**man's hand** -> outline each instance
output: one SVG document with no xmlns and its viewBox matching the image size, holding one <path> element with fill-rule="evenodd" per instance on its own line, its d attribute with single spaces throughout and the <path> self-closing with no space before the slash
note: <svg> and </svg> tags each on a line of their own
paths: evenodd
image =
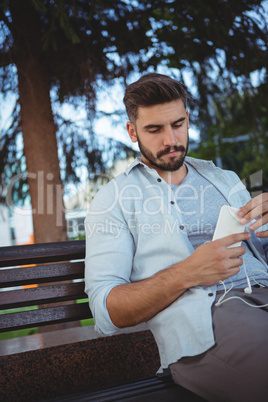
<svg viewBox="0 0 268 402">
<path fill-rule="evenodd" d="M 238 273 L 243 262 L 242 258 L 239 257 L 245 253 L 245 248 L 241 246 L 229 248 L 227 247 L 237 242 L 247 240 L 251 237 L 251 233 L 245 232 L 246 233 L 235 234 L 227 236 L 221 239 L 206 243 L 198 247 L 190 257 L 188 257 L 187 261 L 190 265 L 189 273 L 191 286 L 198 286 L 196 285 L 209 286 L 215 284 L 228 278 Z"/>
<path fill-rule="evenodd" d="M 239 209 L 238 215 L 241 219 L 241 224 L 247 224 L 254 219 L 257 221 L 250 225 L 248 229 L 252 232 L 262 227 L 263 225 L 268 223 L 268 193 L 264 193 L 255 197 Z M 268 230 L 264 230 L 262 231 L 258 231 L 256 234 L 257 237 L 264 238 L 268 237 Z"/>
<path fill-rule="evenodd" d="M 188 288 L 200 285 L 207 286 L 215 284 L 239 272 L 239 268 L 242 264 L 242 259 L 239 257 L 246 252 L 243 246 L 228 248 L 232 244 L 249 239 L 252 235 L 246 231 L 246 233 L 234 234 L 212 242 L 206 243 L 198 247 L 192 255 L 168 268 L 162 270 L 151 277 L 140 281 L 116 286 L 110 291 L 106 302 L 110 317 L 113 323 L 118 327 L 132 326 L 147 321 L 166 308 L 183 294 Z"/>
</svg>

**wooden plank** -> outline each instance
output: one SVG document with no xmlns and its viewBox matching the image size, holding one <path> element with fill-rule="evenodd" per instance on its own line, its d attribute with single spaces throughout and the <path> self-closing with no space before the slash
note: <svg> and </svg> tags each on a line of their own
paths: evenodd
<svg viewBox="0 0 268 402">
<path fill-rule="evenodd" d="M 84 282 L 77 283 L 70 283 L 53 285 L 19 290 L 7 291 L 0 292 L 0 309 L 4 310 L 29 306 L 58 302 L 87 298 L 87 296 L 84 292 Z"/>
<path fill-rule="evenodd" d="M 83 303 L 61 306 L 21 312 L 9 314 L 0 315 L 0 332 L 4 332 L 14 330 L 29 328 L 51 324 L 54 324 L 92 318 L 92 314 L 90 310 L 87 302 Z"/>
<path fill-rule="evenodd" d="M 50 243 L 44 243 L 18 246 L 0 247 L 0 267 L 14 266 L 34 264 L 62 261 L 66 261 L 78 259 L 83 259 L 85 256 L 85 240 L 76 240 L 74 241 L 70 241 Z"/>
<path fill-rule="evenodd" d="M 0 269 L 0 287 L 4 288 L 9 287 L 22 286 L 32 284 L 37 284 L 67 280 L 79 279 L 84 277 L 84 262 L 74 262 L 43 265 L 19 268 L 9 269 Z"/>
</svg>

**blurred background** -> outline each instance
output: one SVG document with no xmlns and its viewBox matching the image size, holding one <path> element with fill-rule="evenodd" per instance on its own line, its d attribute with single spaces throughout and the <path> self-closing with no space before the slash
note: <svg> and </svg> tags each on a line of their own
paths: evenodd
<svg viewBox="0 0 268 402">
<path fill-rule="evenodd" d="M 126 86 L 148 72 L 164 73 L 181 81 L 187 86 L 190 97 L 189 106 L 191 127 L 189 155 L 214 161 L 218 166 L 236 171 L 253 195 L 268 189 L 267 38 L 268 1 L 250 0 L 192 0 L 188 1 L 170 0 L 97 0 L 93 1 L 77 0 L 0 0 L 0 246 L 80 239 L 84 237 L 84 220 L 88 206 L 99 187 L 123 171 L 138 153 L 138 149 L 130 142 L 125 127 L 127 119 L 122 100 Z"/>
</svg>

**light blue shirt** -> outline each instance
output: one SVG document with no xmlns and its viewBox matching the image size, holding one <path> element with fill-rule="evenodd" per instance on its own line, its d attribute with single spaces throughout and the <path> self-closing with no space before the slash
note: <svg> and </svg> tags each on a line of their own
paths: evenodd
<svg viewBox="0 0 268 402">
<path fill-rule="evenodd" d="M 172 188 L 159 176 L 157 172 L 136 159 L 125 172 L 101 188 L 92 202 L 85 221 L 86 235 L 85 290 L 89 297 L 89 303 L 95 322 L 95 329 L 102 334 L 113 335 L 118 329 L 111 321 L 106 305 L 106 299 L 112 288 L 118 285 L 139 281 L 148 277 L 185 259 L 195 251 L 183 227 L 183 221 L 178 209 Z M 189 289 L 174 302 L 147 322 L 154 336 L 158 346 L 162 369 L 185 356 L 193 356 L 204 352 L 215 344 L 212 324 L 211 307 L 215 299 L 216 285 L 208 287 L 197 286 Z M 236 174 L 232 172 L 219 169 L 212 162 L 199 160 L 187 157 L 185 161 L 217 188 L 230 205 L 238 208 L 244 205 L 251 197 Z M 253 253 L 262 263 L 266 270 L 268 240 L 263 241 L 253 236 L 249 243 Z"/>
<path fill-rule="evenodd" d="M 190 165 L 186 163 L 188 169 L 188 173 L 180 185 L 171 185 L 177 204 L 178 210 L 182 218 L 184 229 L 192 245 L 195 249 L 205 242 L 211 241 L 215 230 L 221 207 L 229 203 L 227 201 L 217 188 L 201 175 Z M 247 279 L 245 274 L 246 272 L 252 284 L 260 283 L 268 287 L 268 277 L 266 273 L 263 273 L 263 264 L 259 260 L 255 258 L 248 246 L 246 242 L 241 243 L 245 249 L 245 253 L 243 256 L 243 265 L 238 273 L 225 281 L 225 286 L 236 288 L 244 288 L 248 286 Z M 217 291 L 225 288 L 220 282 L 217 286 Z"/>
</svg>

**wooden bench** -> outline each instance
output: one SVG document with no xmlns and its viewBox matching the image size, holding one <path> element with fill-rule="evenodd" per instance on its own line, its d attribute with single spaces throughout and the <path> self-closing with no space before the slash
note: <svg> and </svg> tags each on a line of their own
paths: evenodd
<svg viewBox="0 0 268 402">
<path fill-rule="evenodd" d="M 68 241 L 70 242 L 51 243 L 0 248 L 0 332 L 4 332 L 60 324 L 75 322 L 76 327 L 34 334 L 0 341 L 0 401 L 39 401 L 43 400 L 58 401 L 143 401 L 147 400 L 188 401 L 201 401 L 202 399 L 182 388 L 175 386 L 170 377 L 157 378 L 155 374 L 160 365 L 158 351 L 153 336 L 145 325 L 125 329 L 110 337 L 97 335 L 92 325 L 81 326 L 80 321 L 92 317 L 84 289 L 84 269 L 85 241 Z"/>
</svg>

